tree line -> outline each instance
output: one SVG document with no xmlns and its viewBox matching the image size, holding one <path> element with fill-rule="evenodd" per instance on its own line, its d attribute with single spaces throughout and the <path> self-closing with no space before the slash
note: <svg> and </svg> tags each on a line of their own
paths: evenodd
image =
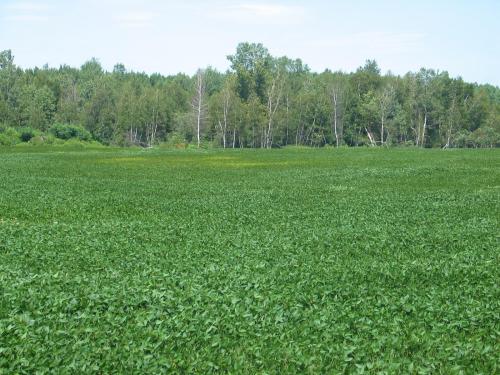
<svg viewBox="0 0 500 375">
<path fill-rule="evenodd" d="M 210 67 L 198 70 L 194 76 L 183 74 L 168 76 L 127 71 L 123 64 L 116 64 L 112 72 L 106 72 L 95 58 L 85 62 L 79 69 L 71 67 L 22 69 L 16 66 L 10 49 L 0 53 L 0 133 L 10 129 L 30 129 L 41 134 L 84 134 L 104 144 L 151 146 L 164 142 L 175 144 L 215 145 L 226 148 L 248 147 L 267 148 L 290 145 L 325 146 L 383 146 L 404 145 L 422 147 L 495 147 L 500 145 L 500 87 L 465 82 L 460 78 L 451 78 L 447 72 L 423 69 L 400 76 L 389 73 L 382 75 L 377 63 L 371 59 L 352 73 L 326 71 L 319 73 L 313 72 L 299 59 L 272 56 L 262 44 L 240 43 L 234 54 L 228 57 L 230 69 L 224 73 Z"/>
</svg>

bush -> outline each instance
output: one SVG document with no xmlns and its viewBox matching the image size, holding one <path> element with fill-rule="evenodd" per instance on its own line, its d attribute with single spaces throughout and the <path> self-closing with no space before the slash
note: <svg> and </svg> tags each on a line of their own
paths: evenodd
<svg viewBox="0 0 500 375">
<path fill-rule="evenodd" d="M 29 142 L 31 145 L 35 145 L 37 146 L 42 145 L 46 143 L 46 141 L 43 136 L 35 136 L 31 138 Z"/>
<path fill-rule="evenodd" d="M 18 143 L 19 143 L 19 135 L 15 129 L 14 128 L 6 127 L 1 127 L 0 130 L 0 145 L 7 146 L 12 146 Z"/>
<path fill-rule="evenodd" d="M 55 137 L 54 135 L 50 134 L 46 135 L 42 134 L 43 135 L 37 135 L 32 138 L 29 142 L 30 144 L 35 146 L 48 145 L 60 144 L 64 143 L 64 141 Z"/>
<path fill-rule="evenodd" d="M 2 133 L 0 133 L 0 145 L 3 146 L 10 146 L 14 144 L 16 143 L 14 142 L 13 141 L 13 140 L 4 134 Z"/>
<path fill-rule="evenodd" d="M 472 133 L 470 134 L 470 138 L 475 147 L 497 147 L 500 143 L 500 133 L 496 132 L 494 128 L 484 126 L 486 127 L 481 127 L 477 129 Z"/>
<path fill-rule="evenodd" d="M 169 136 L 166 141 L 161 143 L 159 146 L 161 148 L 169 148 L 184 149 L 188 147 L 187 141 L 185 139 L 182 135 L 177 132 L 172 132 Z"/>
<path fill-rule="evenodd" d="M 401 143 L 401 146 L 404 147 L 415 147 L 415 143 L 414 141 L 406 140 L 405 142 Z"/>
<path fill-rule="evenodd" d="M 35 130 L 29 127 L 24 127 L 19 130 L 19 137 L 22 142 L 29 142 L 36 134 Z"/>
<path fill-rule="evenodd" d="M 471 134 L 467 129 L 466 131 L 465 129 L 458 132 L 454 135 L 452 145 L 455 147 L 461 148 L 468 147 L 474 147 L 473 143 L 471 140 Z"/>
<path fill-rule="evenodd" d="M 83 141 L 91 141 L 92 139 L 91 133 L 81 126 L 77 125 L 61 124 L 54 124 L 49 130 L 51 134 L 52 134 L 57 138 L 65 140 L 73 139 L 77 139 Z"/>
<path fill-rule="evenodd" d="M 214 141 L 206 140 L 201 140 L 200 144 L 200 148 L 203 149 L 211 149 L 218 148 L 220 147 L 218 142 Z M 197 148 L 198 148 L 196 143 L 193 143 L 193 145 Z"/>
</svg>

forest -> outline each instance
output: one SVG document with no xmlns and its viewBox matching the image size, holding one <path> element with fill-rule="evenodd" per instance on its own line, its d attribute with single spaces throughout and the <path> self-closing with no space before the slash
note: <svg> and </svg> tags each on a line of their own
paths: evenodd
<svg viewBox="0 0 500 375">
<path fill-rule="evenodd" d="M 353 73 L 327 70 L 321 73 L 313 72 L 302 60 L 274 56 L 260 43 L 240 43 L 233 55 L 227 56 L 231 68 L 224 73 L 210 67 L 200 69 L 192 76 L 181 74 L 167 76 L 130 71 L 122 64 L 116 64 L 111 72 L 106 71 L 94 57 L 78 68 L 67 66 L 24 69 L 16 66 L 11 49 L 0 52 L 0 145 L 11 145 L 21 142 L 42 144 L 75 138 L 84 141 L 96 141 L 106 145 L 151 147 L 155 145 L 236 148 L 270 148 L 288 146 L 403 146 L 453 148 L 458 147 L 496 147 L 500 145 L 500 88 L 487 84 L 468 83 L 459 77 L 451 77 L 447 72 L 424 68 L 401 76 L 388 72 L 383 75 L 376 61 L 368 60 Z"/>
</svg>

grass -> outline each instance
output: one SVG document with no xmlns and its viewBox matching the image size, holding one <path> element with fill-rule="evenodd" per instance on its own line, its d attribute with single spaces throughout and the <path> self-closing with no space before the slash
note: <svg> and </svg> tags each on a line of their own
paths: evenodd
<svg viewBox="0 0 500 375">
<path fill-rule="evenodd" d="M 500 300 L 499 236 L 500 151 L 496 150 L 326 149 L 196 151 L 101 149 L 77 151 L 53 149 L 0 149 L 0 374 L 23 373 L 250 373 L 458 373 L 491 374 L 499 372 Z"/>
</svg>

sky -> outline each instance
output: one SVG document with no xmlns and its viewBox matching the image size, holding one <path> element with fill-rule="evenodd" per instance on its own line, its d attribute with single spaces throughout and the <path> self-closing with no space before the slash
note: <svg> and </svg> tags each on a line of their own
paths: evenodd
<svg viewBox="0 0 500 375">
<path fill-rule="evenodd" d="M 116 63 L 123 63 L 128 70 L 168 75 L 180 72 L 193 74 L 197 68 L 211 66 L 223 71 L 230 68 L 226 56 L 234 53 L 238 43 L 243 41 L 263 43 L 273 55 L 300 58 L 314 71 L 332 70 L 353 71 L 368 59 L 375 59 L 383 71 L 401 75 L 424 67 L 448 71 L 452 77 L 461 76 L 467 81 L 500 85 L 500 0 L 398 0 L 357 1 L 317 0 L 183 0 L 80 0 L 64 1 L 50 0 L 28 1 L 0 0 L 0 50 L 11 49 L 15 58 L 15 63 L 24 68 L 47 65 L 57 68 L 62 64 L 78 67 L 93 57 L 97 58 L 106 70 L 111 70 Z"/>
</svg>

